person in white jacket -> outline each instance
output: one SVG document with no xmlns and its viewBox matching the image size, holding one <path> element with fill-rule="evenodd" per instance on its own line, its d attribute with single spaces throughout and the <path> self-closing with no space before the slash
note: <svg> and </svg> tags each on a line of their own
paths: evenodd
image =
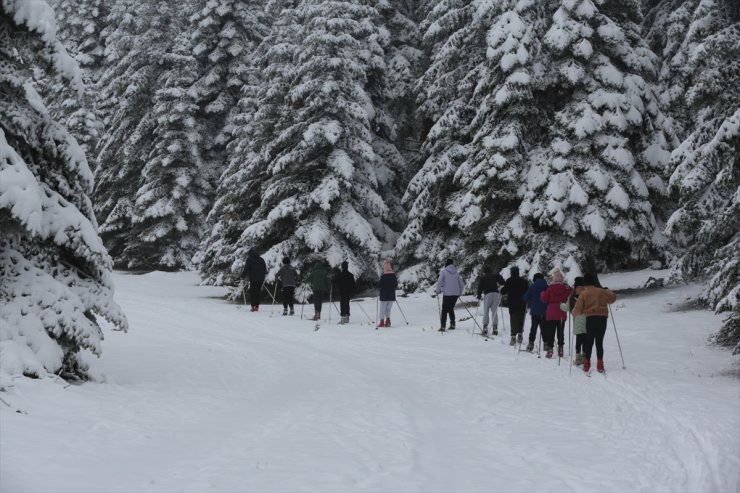
<svg viewBox="0 0 740 493">
<path fill-rule="evenodd" d="M 458 298 L 462 295 L 464 287 L 464 283 L 455 266 L 452 259 L 448 259 L 440 274 L 435 288 L 435 292 L 443 295 L 441 318 L 441 326 L 440 331 L 446 330 L 446 323 L 448 314 L 450 319 L 450 330 L 454 330 L 456 324 L 454 309 Z"/>
</svg>

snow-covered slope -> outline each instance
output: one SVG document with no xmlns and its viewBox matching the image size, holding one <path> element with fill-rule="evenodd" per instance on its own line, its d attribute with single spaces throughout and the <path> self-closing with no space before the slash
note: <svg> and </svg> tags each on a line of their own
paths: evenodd
<svg viewBox="0 0 740 493">
<path fill-rule="evenodd" d="M 195 274 L 116 275 L 117 297 L 130 319 L 130 333 L 106 332 L 102 358 L 91 363 L 101 382 L 72 387 L 60 380 L 15 378 L 0 404 L 0 490 L 6 492 L 437 491 L 737 491 L 740 487 L 740 387 L 728 351 L 707 347 L 704 341 L 721 323 L 710 311 L 669 311 L 699 287 L 668 288 L 621 298 L 613 308 L 627 368 L 623 370 L 611 321 L 606 338 L 606 376 L 594 374 L 590 379 L 569 364 L 518 352 L 500 341 L 471 335 L 472 321 L 459 322 L 457 332 L 435 332 L 437 302 L 425 295 L 400 300 L 411 325 L 406 326 L 394 307 L 392 328 L 375 331 L 355 304 L 350 327 L 324 323 L 317 332 L 309 321 L 282 316 L 265 305 L 257 314 L 219 300 L 222 289 L 198 286 Z M 375 301 L 367 299 L 362 305 L 372 317 Z"/>
</svg>

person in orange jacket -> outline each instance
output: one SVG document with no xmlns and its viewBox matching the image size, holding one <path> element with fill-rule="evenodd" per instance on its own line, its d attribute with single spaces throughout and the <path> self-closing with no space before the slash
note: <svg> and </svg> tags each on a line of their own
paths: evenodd
<svg viewBox="0 0 740 493">
<path fill-rule="evenodd" d="M 586 315 L 586 342 L 584 351 L 583 370 L 587 373 L 590 369 L 590 359 L 594 343 L 596 344 L 597 358 L 597 371 L 601 373 L 605 371 L 603 360 L 604 351 L 603 344 L 609 311 L 608 305 L 616 302 L 616 296 L 611 290 L 601 287 L 594 274 L 585 274 L 584 279 L 584 288 L 575 305 L 572 312 L 574 316 Z"/>
</svg>

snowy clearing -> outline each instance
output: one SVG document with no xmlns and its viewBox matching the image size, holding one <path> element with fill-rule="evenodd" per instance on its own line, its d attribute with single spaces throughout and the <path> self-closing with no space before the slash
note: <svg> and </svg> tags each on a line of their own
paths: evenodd
<svg viewBox="0 0 740 493">
<path fill-rule="evenodd" d="M 130 333 L 106 331 L 102 359 L 90 359 L 100 382 L 69 386 L 60 380 L 16 378 L 0 404 L 0 491 L 8 492 L 437 491 L 738 491 L 740 487 L 740 385 L 728 351 L 707 347 L 705 341 L 722 320 L 708 311 L 669 311 L 700 287 L 666 288 L 620 298 L 613 307 L 627 368 L 623 371 L 611 321 L 605 342 L 607 375 L 586 376 L 575 366 L 570 376 L 568 361 L 548 360 L 508 347 L 508 319 L 505 337 L 487 341 L 471 334 L 472 320 L 459 322 L 456 332 L 437 333 L 436 302 L 426 294 L 400 300 L 411 325 L 407 327 L 395 306 L 392 329 L 374 330 L 354 302 L 351 326 L 322 323 L 318 332 L 310 321 L 284 316 L 264 305 L 256 315 L 219 299 L 224 289 L 199 286 L 196 273 L 155 273 L 140 276 L 116 274 L 117 298 L 129 318 Z M 643 272 L 601 277 L 604 285 L 625 287 L 642 285 Z M 368 297 L 362 305 L 371 317 L 376 304 Z"/>
</svg>

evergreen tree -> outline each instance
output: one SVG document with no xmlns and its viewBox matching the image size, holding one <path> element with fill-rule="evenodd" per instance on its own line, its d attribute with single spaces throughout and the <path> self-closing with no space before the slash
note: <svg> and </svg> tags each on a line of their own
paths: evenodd
<svg viewBox="0 0 740 493">
<path fill-rule="evenodd" d="M 437 0 L 423 4 L 424 19 L 421 24 L 422 46 L 429 60 L 429 65 L 417 84 L 417 110 L 422 120 L 422 132 L 424 136 L 418 159 L 419 169 L 410 181 L 403 197 L 409 211 L 406 225 L 395 247 L 403 263 L 412 264 L 402 279 L 411 285 L 433 278 L 435 267 L 444 262 L 444 258 L 458 251 L 461 241 L 459 230 L 450 228 L 451 213 L 450 208 L 455 172 L 468 155 L 469 132 L 468 125 L 476 111 L 471 103 L 478 76 L 476 69 L 485 56 L 483 33 L 471 27 L 475 8 L 473 3 L 460 0 Z"/>
<path fill-rule="evenodd" d="M 264 45 L 263 62 L 265 79 L 260 92 L 259 108 L 255 116 L 254 159 L 233 174 L 251 182 L 253 198 L 246 201 L 247 206 L 260 203 L 254 210 L 239 203 L 244 227 L 235 244 L 227 244 L 219 240 L 207 243 L 204 256 L 206 276 L 212 264 L 229 265 L 224 259 L 233 260 L 230 276 L 240 271 L 240 264 L 249 249 L 267 250 L 266 261 L 276 267 L 283 255 L 309 262 L 311 255 L 320 255 L 334 267 L 347 260 L 352 270 L 365 278 L 375 278 L 378 270 L 377 259 L 387 239 L 392 237 L 387 205 L 379 192 L 385 187 L 393 187 L 395 171 L 384 162 L 378 150 L 391 145 L 376 130 L 379 102 L 373 98 L 371 89 L 383 85 L 386 35 L 378 28 L 378 11 L 362 0 L 328 1 L 305 0 L 290 8 L 282 8 Z M 234 212 L 235 203 L 217 205 L 228 213 Z M 238 221 L 233 217 L 228 217 L 230 225 Z"/>
<path fill-rule="evenodd" d="M 665 191 L 663 178 L 672 146 L 673 131 L 668 120 L 661 114 L 652 83 L 656 69 L 656 58 L 640 35 L 640 7 L 635 0 L 620 1 L 562 0 L 544 40 L 550 51 L 558 76 L 557 83 L 547 91 L 559 101 L 547 139 L 529 152 L 530 163 L 522 202 L 519 209 L 532 245 L 525 259 L 533 269 L 547 268 L 552 262 L 565 262 L 572 266 L 584 262 L 589 270 L 594 269 L 596 257 L 613 266 L 654 257 L 662 241 L 654 232 L 660 227 L 654 215 L 653 200 L 661 201 Z"/>
<path fill-rule="evenodd" d="M 130 267 L 169 268 L 188 267 L 201 238 L 202 227 L 210 200 L 210 170 L 204 164 L 201 157 L 202 137 L 197 121 L 198 112 L 197 95 L 193 86 L 197 77 L 196 65 L 189 42 L 181 35 L 160 61 L 166 69 L 158 79 L 152 102 L 151 117 L 153 125 L 150 131 L 151 142 L 146 146 L 147 152 L 141 172 L 142 184 L 135 194 L 131 217 L 132 225 L 126 245 L 121 256 Z"/>
<path fill-rule="evenodd" d="M 471 121 L 470 130 L 471 134 L 470 153 L 454 175 L 458 191 L 450 204 L 453 215 L 451 224 L 459 230 L 465 240 L 462 250 L 462 265 L 481 265 L 481 260 L 494 262 L 501 266 L 507 261 L 524 253 L 529 246 L 518 212 L 521 181 L 527 178 L 525 172 L 529 159 L 528 150 L 539 142 L 547 131 L 548 118 L 547 89 L 552 83 L 547 77 L 550 71 L 542 52 L 541 40 L 547 28 L 547 21 L 552 14 L 551 2 L 514 0 L 493 3 L 481 2 L 474 16 L 474 21 L 485 40 L 486 56 L 475 70 L 479 75 L 473 94 L 473 105 L 477 110 Z"/>
<path fill-rule="evenodd" d="M 682 143 L 672 152 L 670 189 L 677 198 L 679 205 L 668 221 L 666 231 L 681 254 L 676 263 L 676 270 L 686 278 L 709 278 L 706 298 L 717 312 L 732 311 L 723 329 L 716 337 L 716 341 L 735 347 L 735 353 L 740 353 L 740 233 L 740 111 L 740 6 L 729 0 L 684 1 L 680 6 L 670 3 L 670 13 L 664 4 L 656 5 L 656 22 L 688 27 L 682 34 L 679 29 L 668 29 L 663 36 L 655 39 L 657 46 L 664 46 L 663 79 L 665 100 L 670 103 L 683 128 Z"/>
<path fill-rule="evenodd" d="M 259 84 L 259 73 L 255 64 L 254 54 L 257 47 L 268 33 L 267 19 L 263 7 L 264 2 L 236 0 L 198 0 L 190 19 L 193 54 L 199 65 L 199 74 L 193 88 L 197 91 L 200 110 L 199 121 L 205 136 L 201 145 L 203 157 L 214 170 L 216 179 L 223 169 L 222 163 L 226 161 L 226 150 L 235 133 L 239 134 L 239 127 L 244 124 L 245 115 L 251 114 L 254 101 L 254 88 Z"/>
<path fill-rule="evenodd" d="M 47 70 L 69 81 L 78 90 L 83 86 L 79 68 L 56 38 L 56 26 L 52 9 L 43 2 L 26 2 L 22 0 L 3 0 L 0 4 L 0 160 L 0 347 L 2 372 L 40 376 L 49 371 L 71 376 L 84 374 L 85 367 L 76 356 L 83 348 L 100 355 L 103 335 L 95 317 L 102 316 L 124 331 L 127 327 L 126 319 L 112 298 L 111 261 L 98 235 L 89 197 L 93 178 L 81 148 L 63 125 L 53 119 L 31 82 L 36 72 Z"/>
<path fill-rule="evenodd" d="M 119 0 L 112 6 L 107 27 L 104 31 L 106 67 L 97 86 L 98 96 L 97 110 L 104 116 L 106 131 L 98 146 L 98 162 L 102 164 L 96 172 L 95 211 L 101 226 L 101 235 L 116 264 L 128 268 L 158 266 L 151 263 L 155 256 L 152 251 L 146 258 L 138 258 L 137 249 L 126 251 L 135 236 L 131 232 L 135 221 L 139 223 L 143 219 L 135 204 L 138 192 L 146 183 L 142 173 L 154 146 L 154 130 L 158 124 L 153 108 L 153 97 L 159 88 L 168 67 L 166 57 L 171 52 L 180 19 L 167 5 L 150 2 L 143 4 L 134 0 Z M 167 253 L 168 245 L 160 244 L 163 249 L 162 258 L 170 258 Z M 150 237 L 135 239 L 146 242 Z M 161 267 L 174 267 L 169 262 Z"/>
<path fill-rule="evenodd" d="M 104 49 L 101 36 L 107 21 L 109 0 L 60 0 L 55 7 L 58 28 L 58 38 L 78 63 L 82 71 L 82 79 L 87 90 L 81 94 L 77 91 L 69 91 L 69 85 L 57 82 L 52 84 L 49 108 L 55 119 L 62 121 L 81 146 L 90 160 L 104 129 L 101 119 L 96 113 L 94 93 L 91 89 L 97 83 L 103 67 Z"/>
</svg>

